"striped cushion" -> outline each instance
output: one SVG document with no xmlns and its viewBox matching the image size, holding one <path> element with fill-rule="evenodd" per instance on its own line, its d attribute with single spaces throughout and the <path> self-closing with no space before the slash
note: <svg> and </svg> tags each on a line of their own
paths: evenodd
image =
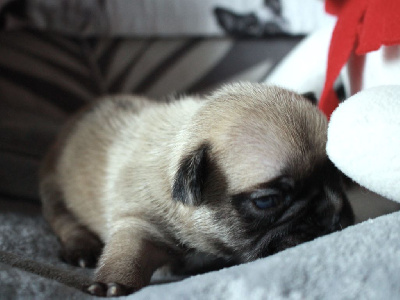
<svg viewBox="0 0 400 300">
<path fill-rule="evenodd" d="M 112 93 L 138 93 L 159 98 L 171 93 L 204 93 L 224 82 L 240 80 L 263 81 L 276 63 L 298 42 L 299 38 L 277 38 L 265 40 L 237 40 L 226 38 L 211 39 L 201 38 L 142 39 L 126 38 L 73 38 L 60 35 L 34 31 L 0 32 L 0 195 L 37 201 L 37 171 L 39 162 L 56 133 L 67 117 L 79 108 L 99 96 Z"/>
</svg>

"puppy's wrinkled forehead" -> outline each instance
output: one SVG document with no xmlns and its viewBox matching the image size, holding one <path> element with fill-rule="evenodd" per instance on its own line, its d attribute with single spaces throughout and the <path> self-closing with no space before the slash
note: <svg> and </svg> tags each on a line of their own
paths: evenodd
<svg viewBox="0 0 400 300">
<path fill-rule="evenodd" d="M 229 185 L 233 192 L 268 181 L 273 178 L 283 175 L 288 175 L 294 178 L 301 178 L 312 172 L 313 167 L 326 158 L 325 146 L 326 142 L 327 120 L 313 104 L 298 94 L 280 88 L 257 84 L 242 84 L 227 85 L 212 96 L 210 108 L 203 116 L 204 120 L 210 118 L 214 120 L 208 123 L 212 147 L 225 172 L 229 173 Z M 281 174 L 286 171 L 292 174 Z"/>
</svg>

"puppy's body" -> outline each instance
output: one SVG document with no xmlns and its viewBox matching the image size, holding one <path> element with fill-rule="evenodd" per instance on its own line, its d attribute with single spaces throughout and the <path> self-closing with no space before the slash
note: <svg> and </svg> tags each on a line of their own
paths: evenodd
<svg viewBox="0 0 400 300">
<path fill-rule="evenodd" d="M 150 102 L 145 108 L 138 109 L 130 104 L 138 99 L 132 98 L 116 98 L 112 100 L 103 100 L 91 111 L 78 121 L 73 133 L 69 137 L 59 161 L 58 172 L 58 179 L 62 187 L 68 208 L 87 226 L 106 241 L 110 238 L 111 229 L 124 224 L 127 220 L 120 221 L 126 217 L 134 220 L 142 227 L 158 235 L 153 225 L 147 226 L 147 218 L 156 219 L 173 218 L 174 214 L 162 217 L 156 215 L 160 213 L 172 212 L 178 207 L 183 208 L 174 201 L 164 201 L 170 199 L 171 191 L 168 165 L 173 157 L 172 153 L 176 144 L 174 140 L 179 130 L 188 120 L 191 114 L 200 107 L 200 102 L 192 100 L 175 102 L 171 105 L 154 105 Z"/>
<path fill-rule="evenodd" d="M 320 112 L 301 96 L 279 88 L 255 84 L 235 84 L 221 89 L 205 100 L 187 98 L 167 104 L 136 97 L 115 97 L 102 100 L 76 118 L 62 134 L 45 161 L 42 174 L 41 189 L 45 216 L 62 242 L 66 259 L 75 264 L 87 265 L 93 262 L 105 243 L 96 274 L 97 283 L 89 288 L 92 293 L 113 295 L 126 293 L 146 285 L 155 269 L 167 263 L 177 261 L 194 250 L 237 262 L 249 261 L 275 252 L 337 229 L 344 211 L 351 223 L 351 210 L 342 192 L 336 172 L 327 159 L 325 151 L 327 122 Z"/>
</svg>

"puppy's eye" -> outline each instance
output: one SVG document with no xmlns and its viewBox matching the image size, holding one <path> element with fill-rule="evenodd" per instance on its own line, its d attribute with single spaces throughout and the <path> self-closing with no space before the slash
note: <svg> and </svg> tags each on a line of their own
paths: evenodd
<svg viewBox="0 0 400 300">
<path fill-rule="evenodd" d="M 280 201 L 281 197 L 280 194 L 272 194 L 270 195 L 264 196 L 254 199 L 253 200 L 254 205 L 259 209 L 265 210 L 266 209 L 272 208 L 278 205 Z"/>
</svg>

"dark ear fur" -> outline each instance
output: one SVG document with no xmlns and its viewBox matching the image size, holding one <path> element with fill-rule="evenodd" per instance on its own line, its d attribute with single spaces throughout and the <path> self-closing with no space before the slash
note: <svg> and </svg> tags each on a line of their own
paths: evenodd
<svg viewBox="0 0 400 300">
<path fill-rule="evenodd" d="M 314 92 L 306 92 L 308 93 L 303 93 L 302 96 L 310 101 L 312 104 L 317 105 L 317 103 L 318 101 Z"/>
<path fill-rule="evenodd" d="M 188 205 L 200 205 L 202 198 L 202 191 L 207 174 L 208 154 L 209 145 L 203 144 L 181 160 L 175 178 L 172 191 L 172 197 L 176 200 Z"/>
</svg>

